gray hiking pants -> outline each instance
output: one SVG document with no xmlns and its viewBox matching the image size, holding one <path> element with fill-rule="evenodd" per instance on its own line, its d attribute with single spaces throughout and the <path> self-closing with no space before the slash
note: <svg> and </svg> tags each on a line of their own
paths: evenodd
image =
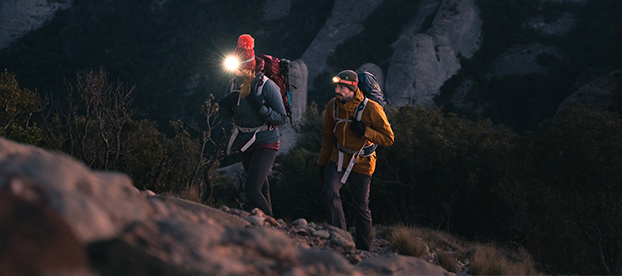
<svg viewBox="0 0 622 276">
<path fill-rule="evenodd" d="M 250 202 L 263 211 L 266 215 L 273 216 L 267 175 L 271 168 L 278 151 L 274 149 L 257 149 L 250 152 L 241 152 L 241 160 L 246 173 L 245 189 L 246 195 Z"/>
<path fill-rule="evenodd" d="M 350 185 L 352 201 L 355 208 L 355 221 L 356 233 L 355 238 L 356 248 L 369 251 L 372 239 L 371 235 L 372 221 L 371 211 L 368 207 L 369 201 L 371 176 L 357 173 L 352 171 L 346 182 Z M 325 179 L 323 189 L 324 202 L 328 215 L 328 221 L 331 225 L 347 231 L 346 223 L 339 191 L 343 185 L 340 181 L 344 173 L 345 168 L 342 172 L 337 172 L 337 168 L 335 162 L 329 161 L 324 172 Z"/>
</svg>

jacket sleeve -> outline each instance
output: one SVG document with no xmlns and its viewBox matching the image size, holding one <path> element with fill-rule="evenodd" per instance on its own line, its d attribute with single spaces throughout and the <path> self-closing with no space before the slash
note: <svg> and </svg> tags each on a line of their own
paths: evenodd
<svg viewBox="0 0 622 276">
<path fill-rule="evenodd" d="M 335 123 L 332 112 L 333 108 L 333 103 L 335 99 L 329 101 L 326 108 L 324 112 L 323 127 L 322 131 L 323 137 L 322 147 L 318 159 L 317 164 L 321 166 L 325 166 L 328 162 L 330 158 L 331 154 L 336 138 L 333 132 L 333 130 Z"/>
<path fill-rule="evenodd" d="M 374 102 L 370 101 L 371 105 L 370 112 L 368 113 L 370 124 L 366 124 L 367 126 L 365 133 L 365 138 L 369 141 L 378 145 L 383 146 L 389 146 L 393 144 L 394 140 L 394 134 L 383 109 L 380 105 Z"/>
<path fill-rule="evenodd" d="M 219 108 L 218 110 L 221 115 L 225 118 L 229 120 L 233 117 L 233 106 L 238 103 L 237 102 L 239 97 L 240 92 L 231 92 L 227 89 L 225 96 L 221 99 L 219 101 Z M 228 88 L 233 80 L 233 79 L 229 82 Z"/>
<path fill-rule="evenodd" d="M 264 85 L 262 89 L 262 93 L 264 94 L 264 99 L 267 105 L 262 106 L 260 110 L 256 113 L 264 120 L 274 125 L 282 125 L 286 123 L 288 119 L 284 106 L 279 88 L 272 80 L 268 80 Z"/>
</svg>

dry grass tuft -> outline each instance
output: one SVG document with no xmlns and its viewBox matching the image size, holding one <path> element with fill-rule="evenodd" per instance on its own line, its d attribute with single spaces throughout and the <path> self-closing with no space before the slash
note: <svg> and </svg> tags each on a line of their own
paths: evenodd
<svg viewBox="0 0 622 276">
<path fill-rule="evenodd" d="M 195 184 L 193 184 L 187 187 L 179 193 L 179 197 L 180 197 L 187 200 L 199 203 L 201 203 L 201 196 L 199 187 Z"/>
<path fill-rule="evenodd" d="M 540 275 L 536 270 L 529 254 L 520 248 L 507 248 L 490 244 L 485 245 L 479 242 L 468 242 L 445 232 L 422 227 L 406 226 L 402 224 L 386 227 L 387 239 L 398 254 L 421 257 L 430 252 L 435 252 L 436 257 L 434 262 L 450 272 L 457 273 L 464 269 L 464 263 L 470 263 L 470 275 Z"/>
<path fill-rule="evenodd" d="M 416 257 L 420 257 L 428 253 L 429 248 L 424 241 L 420 238 L 416 237 L 413 233 L 412 228 L 408 227 L 398 227 L 391 229 L 388 235 L 388 239 L 397 253 L 403 255 L 407 255 Z"/>
<path fill-rule="evenodd" d="M 471 265 L 470 270 L 472 275 L 540 275 L 535 269 L 530 259 L 519 259 L 511 260 L 509 257 L 509 251 L 500 249 L 491 245 L 480 245 L 474 249 L 473 255 L 471 259 Z"/>
<path fill-rule="evenodd" d="M 453 253 L 443 250 L 437 250 L 437 254 L 438 262 L 440 266 L 446 269 L 450 272 L 457 273 L 459 269 L 457 263 L 457 259 Z"/>
</svg>

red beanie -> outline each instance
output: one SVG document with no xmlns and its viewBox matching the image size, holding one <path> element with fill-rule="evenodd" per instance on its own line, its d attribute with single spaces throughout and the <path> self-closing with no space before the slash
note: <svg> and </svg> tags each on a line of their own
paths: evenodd
<svg viewBox="0 0 622 276">
<path fill-rule="evenodd" d="M 239 36 L 238 40 L 238 44 L 233 53 L 239 58 L 241 64 L 239 69 L 246 70 L 254 70 L 256 65 L 255 59 L 254 44 L 254 40 L 249 34 L 244 34 Z"/>
</svg>

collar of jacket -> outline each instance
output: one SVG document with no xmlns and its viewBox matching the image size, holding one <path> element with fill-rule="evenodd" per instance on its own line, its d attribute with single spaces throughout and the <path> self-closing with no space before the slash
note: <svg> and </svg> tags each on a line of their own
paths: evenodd
<svg viewBox="0 0 622 276">
<path fill-rule="evenodd" d="M 348 112 L 353 112 L 356 107 L 364 100 L 364 96 L 358 87 L 352 100 L 348 102 L 344 103 L 341 102 L 335 99 L 339 108 L 343 109 Z"/>
<path fill-rule="evenodd" d="M 260 85 L 263 84 L 263 74 L 260 70 L 260 72 L 256 73 L 255 77 L 251 83 L 251 87 L 255 87 Z"/>
</svg>

